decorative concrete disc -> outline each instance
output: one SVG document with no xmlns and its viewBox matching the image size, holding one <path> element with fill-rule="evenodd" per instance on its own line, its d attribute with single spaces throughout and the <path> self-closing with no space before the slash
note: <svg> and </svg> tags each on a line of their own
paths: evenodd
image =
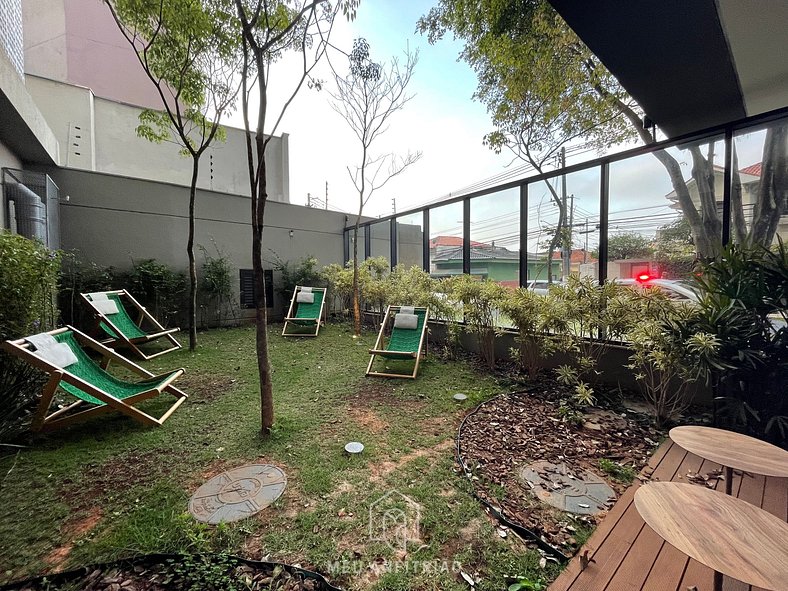
<svg viewBox="0 0 788 591">
<path fill-rule="evenodd" d="M 614 491 L 608 486 L 604 480 L 595 474 L 587 471 L 579 472 L 572 471 L 563 463 L 555 464 L 545 461 L 538 461 L 525 466 L 519 473 L 520 478 L 538 499 L 564 511 L 581 514 L 596 514 L 607 509 L 609 504 L 615 497 Z"/>
<path fill-rule="evenodd" d="M 251 516 L 268 506 L 281 496 L 287 484 L 286 475 L 278 468 L 272 465 L 252 464 L 227 471 L 220 474 L 199 487 L 190 500 L 189 511 L 197 520 L 211 524 L 237 521 Z"/>
<path fill-rule="evenodd" d="M 454 400 L 459 402 L 464 401 L 467 399 L 467 395 L 466 395 L 462 393 L 458 393 L 453 396 Z"/>
</svg>

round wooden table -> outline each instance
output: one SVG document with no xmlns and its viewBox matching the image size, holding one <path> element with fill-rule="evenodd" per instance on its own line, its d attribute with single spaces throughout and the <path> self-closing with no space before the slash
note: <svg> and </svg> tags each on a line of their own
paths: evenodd
<svg viewBox="0 0 788 591">
<path fill-rule="evenodd" d="M 697 426 L 683 426 L 670 429 L 669 436 L 674 442 L 684 449 L 700 457 L 721 464 L 725 470 L 725 493 L 732 494 L 732 470 L 735 469 L 768 476 L 781 477 L 788 477 L 788 452 L 766 442 L 741 434 L 716 428 Z"/>
<path fill-rule="evenodd" d="M 635 494 L 634 503 L 642 518 L 659 536 L 685 554 L 716 571 L 751 585 L 774 591 L 785 591 L 788 587 L 788 524 L 775 516 L 751 504 L 731 496 L 690 484 L 669 482 L 653 482 L 640 487 Z M 721 577 L 715 577 L 715 591 L 721 591 Z"/>
</svg>

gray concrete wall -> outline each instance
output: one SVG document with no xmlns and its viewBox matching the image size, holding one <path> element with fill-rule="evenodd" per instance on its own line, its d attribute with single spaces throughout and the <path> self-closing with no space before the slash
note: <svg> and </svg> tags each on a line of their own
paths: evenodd
<svg viewBox="0 0 788 591">
<path fill-rule="evenodd" d="M 5 168 L 13 168 L 17 169 L 21 168 L 22 162 L 6 145 L 0 142 L 0 169 Z M 0 186 L 0 228 L 5 228 L 6 226 L 5 212 L 4 187 Z"/>
<path fill-rule="evenodd" d="M 84 258 L 102 266 L 130 268 L 132 260 L 154 258 L 179 270 L 185 270 L 187 265 L 186 244 L 188 225 L 188 187 L 91 172 L 57 168 L 45 170 L 60 187 L 62 247 L 67 250 L 78 250 Z M 267 268 L 272 268 L 277 255 L 284 261 L 294 261 L 308 255 L 316 256 L 321 264 L 342 263 L 345 214 L 270 201 L 266 209 L 266 222 L 263 245 Z M 214 255 L 213 241 L 229 259 L 233 270 L 236 295 L 238 290 L 238 269 L 251 268 L 250 199 L 245 196 L 199 190 L 196 205 L 196 244 L 205 246 Z M 276 293 L 273 313 L 281 316 L 283 305 L 282 298 Z M 278 284 L 280 277 L 274 276 L 274 284 Z M 198 251 L 198 265 L 203 257 Z"/>
<path fill-rule="evenodd" d="M 24 77 L 24 61 L 23 40 L 22 11 L 21 0 L 3 0 L 0 4 L 0 47 L 5 53 L 20 77 Z"/>
</svg>

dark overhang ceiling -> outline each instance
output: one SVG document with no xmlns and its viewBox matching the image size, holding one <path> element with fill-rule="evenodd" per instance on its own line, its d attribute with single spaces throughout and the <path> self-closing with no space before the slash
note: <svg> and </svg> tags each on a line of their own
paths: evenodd
<svg viewBox="0 0 788 591">
<path fill-rule="evenodd" d="M 788 2 L 771 0 L 549 0 L 558 12 L 643 108 L 649 117 L 670 137 L 718 125 L 788 105 Z"/>
</svg>

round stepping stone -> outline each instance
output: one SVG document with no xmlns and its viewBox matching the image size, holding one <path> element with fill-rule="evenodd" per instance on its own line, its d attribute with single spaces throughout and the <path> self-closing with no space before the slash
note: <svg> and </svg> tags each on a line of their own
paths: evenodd
<svg viewBox="0 0 788 591">
<path fill-rule="evenodd" d="M 286 486 L 287 481 L 285 473 L 275 466 L 262 464 L 252 464 L 223 472 L 199 487 L 189 501 L 189 512 L 199 521 L 211 524 L 233 522 L 252 516 L 271 504 L 280 497 Z"/>
<path fill-rule="evenodd" d="M 462 393 L 458 393 L 453 396 L 454 400 L 459 402 L 464 401 L 467 399 L 467 395 L 466 395 Z"/>
<path fill-rule="evenodd" d="M 615 499 L 615 493 L 602 478 L 589 471 L 573 471 L 564 463 L 556 464 L 546 461 L 538 461 L 530 464 L 521 469 L 519 476 L 536 498 L 563 511 L 572 513 L 593 515 L 608 509 L 611 501 Z"/>
</svg>

